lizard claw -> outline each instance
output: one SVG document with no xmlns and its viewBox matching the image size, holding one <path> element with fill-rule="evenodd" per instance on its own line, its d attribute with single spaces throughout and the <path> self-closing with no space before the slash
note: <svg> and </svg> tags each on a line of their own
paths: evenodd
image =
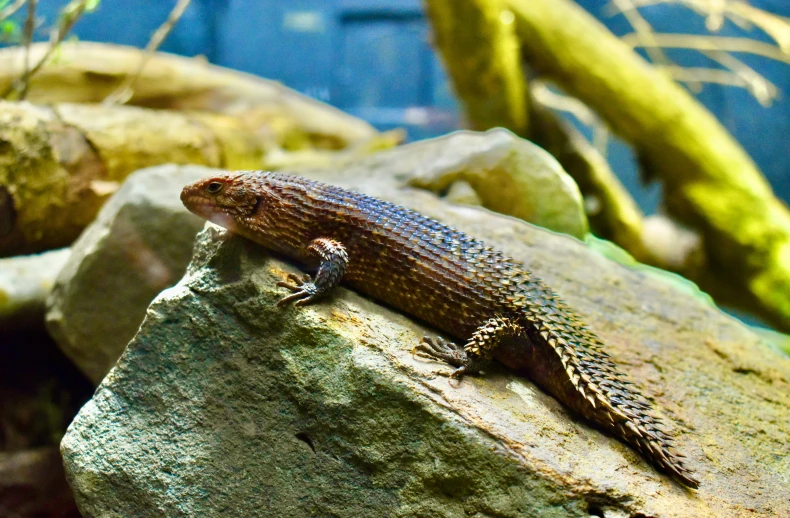
<svg viewBox="0 0 790 518">
<path fill-rule="evenodd" d="M 450 375 L 450 379 L 460 382 L 463 376 L 480 372 L 484 362 L 475 356 L 468 354 L 464 347 L 439 337 L 433 338 L 424 336 L 420 343 L 414 347 L 412 354 L 417 354 L 420 356 L 442 361 L 452 366 L 457 367 Z"/>
<path fill-rule="evenodd" d="M 442 360 L 451 365 L 457 367 L 464 367 L 468 362 L 467 355 L 463 348 L 440 337 L 433 338 L 429 337 L 423 337 L 422 341 L 414 347 L 412 353 L 429 358 Z"/>
<path fill-rule="evenodd" d="M 318 296 L 318 290 L 309 274 L 305 274 L 301 277 L 293 273 L 289 273 L 287 276 L 288 281 L 278 281 L 275 286 L 288 288 L 292 293 L 277 302 L 277 306 L 281 307 L 293 301 L 295 306 L 303 306 L 312 302 Z"/>
</svg>

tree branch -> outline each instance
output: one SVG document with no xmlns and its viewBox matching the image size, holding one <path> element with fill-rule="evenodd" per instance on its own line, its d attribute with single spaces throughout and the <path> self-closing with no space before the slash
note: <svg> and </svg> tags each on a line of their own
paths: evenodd
<svg viewBox="0 0 790 518">
<path fill-rule="evenodd" d="M 22 89 L 19 95 L 19 100 L 24 100 L 27 94 L 29 84 L 30 70 L 30 52 L 35 26 L 35 15 L 37 3 L 37 0 L 29 0 L 27 14 L 24 27 L 24 37 L 23 44 L 25 48 L 25 59 L 24 72 L 22 78 Z"/>
<path fill-rule="evenodd" d="M 680 271 L 723 302 L 752 310 L 783 330 L 790 328 L 790 211 L 775 195 L 753 161 L 712 114 L 668 77 L 646 62 L 578 5 L 568 0 L 506 0 L 514 14 L 525 60 L 541 75 L 555 81 L 568 93 L 594 109 L 612 129 L 634 146 L 645 171 L 663 182 L 666 209 L 671 216 L 698 231 L 702 236 L 707 264 L 703 269 Z M 736 50 L 769 54 L 789 60 L 776 47 L 742 39 L 682 36 L 683 47 L 694 41 L 708 50 Z M 660 46 L 671 41 L 672 35 L 655 34 Z"/>
<path fill-rule="evenodd" d="M 474 129 L 483 130 L 498 126 L 507 127 L 517 134 L 524 135 L 528 125 L 527 84 L 520 60 L 519 43 L 514 31 L 513 13 L 501 7 L 501 3 L 488 0 L 427 0 L 426 8 L 433 22 L 433 32 L 436 45 L 444 55 L 447 68 L 454 79 L 454 85 Z"/>
</svg>

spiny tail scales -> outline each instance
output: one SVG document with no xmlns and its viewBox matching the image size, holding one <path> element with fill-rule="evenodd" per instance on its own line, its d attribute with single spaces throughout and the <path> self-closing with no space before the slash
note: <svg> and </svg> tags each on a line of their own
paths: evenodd
<svg viewBox="0 0 790 518">
<path fill-rule="evenodd" d="M 675 450 L 674 440 L 660 428 L 661 424 L 658 418 L 651 415 L 651 405 L 618 370 L 608 354 L 603 351 L 603 345 L 595 334 L 580 322 L 571 310 L 547 290 L 554 299 L 553 304 L 537 305 L 527 316 L 541 336 L 558 357 L 567 376 L 574 389 L 581 397 L 574 405 L 575 409 L 587 418 L 602 425 L 638 450 L 642 455 L 689 487 L 697 488 L 699 483 L 683 463 L 683 455 Z"/>
</svg>

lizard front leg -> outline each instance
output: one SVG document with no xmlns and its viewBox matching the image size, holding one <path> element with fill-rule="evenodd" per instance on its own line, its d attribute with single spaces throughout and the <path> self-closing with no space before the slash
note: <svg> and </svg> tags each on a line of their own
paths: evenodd
<svg viewBox="0 0 790 518">
<path fill-rule="evenodd" d="M 319 267 L 314 279 L 306 273 L 302 278 L 294 274 L 287 275 L 290 282 L 284 281 L 277 282 L 277 286 L 289 289 L 293 292 L 279 301 L 277 305 L 282 306 L 293 301 L 295 306 L 301 306 L 309 304 L 327 294 L 338 285 L 344 274 L 348 263 L 348 255 L 344 246 L 340 242 L 327 238 L 317 238 L 310 242 L 304 249 L 303 256 L 308 261 L 318 261 Z"/>
<path fill-rule="evenodd" d="M 479 372 L 483 366 L 492 358 L 493 350 L 504 340 L 523 334 L 521 327 L 511 319 L 504 317 L 493 317 L 478 327 L 463 347 L 439 338 L 424 337 L 414 350 L 421 352 L 430 357 L 441 360 L 458 368 L 452 373 L 451 378 L 459 379 L 464 375 Z"/>
</svg>

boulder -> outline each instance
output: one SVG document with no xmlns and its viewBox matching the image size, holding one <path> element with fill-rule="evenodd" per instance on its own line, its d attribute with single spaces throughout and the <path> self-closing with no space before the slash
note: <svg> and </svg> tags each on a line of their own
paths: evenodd
<svg viewBox="0 0 790 518">
<path fill-rule="evenodd" d="M 46 319 L 48 330 L 68 357 L 96 384 L 105 376 L 136 332 L 151 301 L 160 291 L 175 284 L 182 276 L 190 259 L 194 237 L 204 222 L 186 211 L 180 201 L 180 191 L 185 184 L 212 173 L 213 169 L 197 166 L 166 165 L 141 170 L 131 175 L 101 210 L 95 221 L 84 231 L 72 247 L 72 252 L 56 281 L 48 299 Z"/>
<path fill-rule="evenodd" d="M 436 332 L 343 288 L 323 302 L 303 308 L 275 307 L 284 292 L 274 284 L 298 267 L 273 256 L 254 243 L 210 225 L 197 238 L 195 254 L 183 280 L 155 298 L 137 335 L 70 427 L 60 446 L 68 479 L 84 516 L 499 516 L 587 516 L 715 517 L 790 514 L 786 491 L 790 453 L 790 361 L 739 322 L 661 278 L 613 262 L 574 239 L 474 208 L 449 205 L 421 189 L 384 189 L 346 171 L 319 176 L 338 185 L 373 191 L 385 199 L 410 206 L 482 239 L 519 260 L 558 291 L 600 335 L 614 359 L 671 424 L 679 448 L 702 481 L 699 491 L 686 490 L 654 469 L 629 447 L 584 423 L 528 381 L 500 368 L 451 384 L 447 366 L 411 355 L 419 338 Z"/>
</svg>

